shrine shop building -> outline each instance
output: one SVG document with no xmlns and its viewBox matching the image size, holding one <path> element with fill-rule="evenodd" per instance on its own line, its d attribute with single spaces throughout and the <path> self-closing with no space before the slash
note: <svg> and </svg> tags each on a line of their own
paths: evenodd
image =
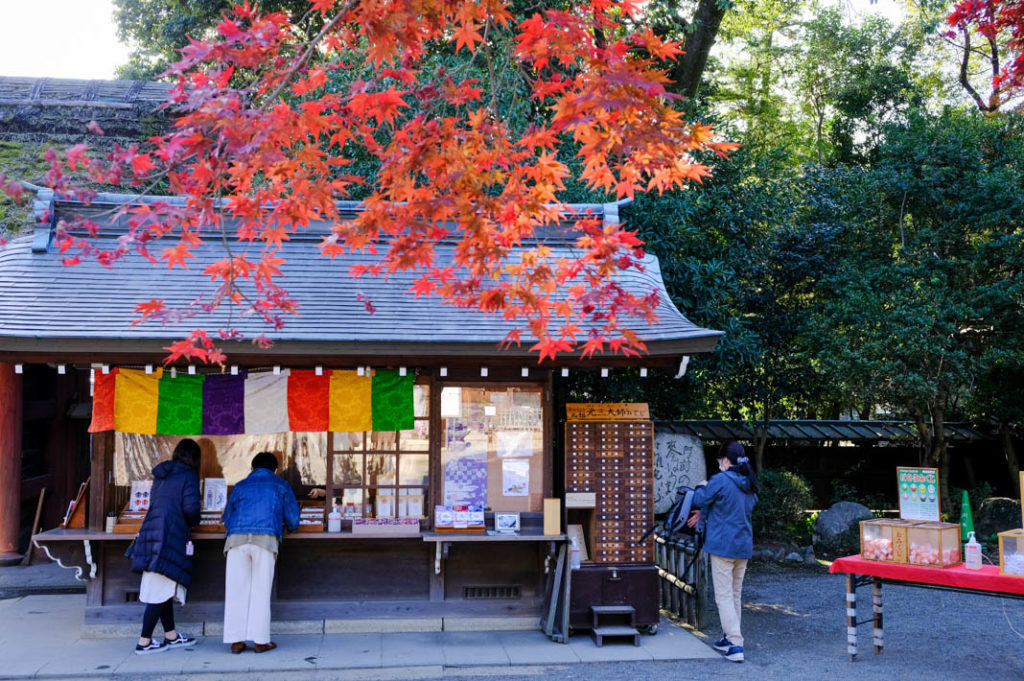
<svg viewBox="0 0 1024 681">
<path fill-rule="evenodd" d="M 36 505 L 37 490 L 20 489 L 23 439 L 45 454 L 49 495 L 33 544 L 87 583 L 86 628 L 134 633 L 140 616 L 139 581 L 123 554 L 146 512 L 151 467 L 168 457 L 181 437 L 193 437 L 202 447 L 203 519 L 192 532 L 196 551 L 192 586 L 178 619 L 212 633 L 223 619 L 224 561 L 220 511 L 231 486 L 247 475 L 255 452 L 274 451 L 301 504 L 301 525 L 281 545 L 273 594 L 273 621 L 291 632 L 367 630 L 386 618 L 390 630 L 480 626 L 499 618 L 502 626 L 536 628 L 566 543 L 567 523 L 581 528 L 589 561 L 650 564 L 650 555 L 615 537 L 653 519 L 652 489 L 639 487 L 632 525 L 599 535 L 601 498 L 589 463 L 568 465 L 566 408 L 554 411 L 553 386 L 566 372 L 678 367 L 691 355 L 712 350 L 721 334 L 692 324 L 670 303 L 656 258 L 647 254 L 643 270 L 621 274 L 620 283 L 634 293 L 658 292 L 657 322 L 632 321 L 630 326 L 647 344 L 645 357 L 563 355 L 539 364 L 529 345 L 500 347 L 513 325 L 501 317 L 453 307 L 409 291 L 416 273 L 352 279 L 349 270 L 363 255 L 322 258 L 317 247 L 328 227 L 315 224 L 283 243 L 284 285 L 300 306 L 266 350 L 247 342 L 221 344 L 229 356 L 225 368 L 163 363 L 169 345 L 197 329 L 235 328 L 251 340 L 266 328 L 226 306 L 174 323 L 135 323 L 138 303 L 161 298 L 171 308 L 186 308 L 210 280 L 201 272 L 224 253 L 219 240 L 210 239 L 194 250 L 186 271 L 130 256 L 109 269 L 91 261 L 68 267 L 53 242 L 57 223 L 71 216 L 87 216 L 100 223 L 99 240 L 108 248 L 127 231 L 123 218 L 110 217 L 120 205 L 143 200 L 131 195 L 102 194 L 89 204 L 56 198 L 46 189 L 36 192 L 36 229 L 11 239 L 0 255 L 0 553 L 19 552 L 19 512 Z M 620 204 L 575 205 L 542 237 L 555 258 L 572 255 L 576 214 L 617 222 Z M 42 413 L 26 381 L 55 381 L 57 389 Z M 590 432 L 584 450 L 619 432 L 616 426 Z M 654 434 L 643 426 L 636 441 L 648 448 Z M 361 210 L 355 203 L 341 205 L 346 217 Z M 454 255 L 443 245 L 437 250 L 440 263 Z M 633 406 L 627 418 L 649 419 Z M 617 419 L 605 406 L 593 412 Z"/>
</svg>

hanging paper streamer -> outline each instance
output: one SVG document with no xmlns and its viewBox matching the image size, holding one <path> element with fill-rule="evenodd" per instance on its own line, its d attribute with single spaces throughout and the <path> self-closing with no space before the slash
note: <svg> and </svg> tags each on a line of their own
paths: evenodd
<svg viewBox="0 0 1024 681">
<path fill-rule="evenodd" d="M 203 433 L 203 393 L 204 375 L 180 375 L 173 377 L 167 374 L 159 380 L 159 399 L 157 425 L 157 433 L 171 435 L 198 435 Z"/>
<path fill-rule="evenodd" d="M 414 412 L 413 395 L 414 375 L 400 376 L 398 372 L 393 370 L 377 370 L 372 379 L 372 430 L 377 431 L 408 430 L 414 428 Z"/>
<path fill-rule="evenodd" d="M 113 368 L 109 373 L 105 374 L 98 370 L 93 369 L 93 404 L 92 419 L 88 432 L 92 433 L 105 431 L 114 429 L 114 399 L 117 368 Z"/>
<path fill-rule="evenodd" d="M 332 371 L 330 381 L 330 404 L 329 429 L 334 432 L 357 432 L 372 430 L 371 406 L 372 382 L 371 376 L 359 376 L 356 371 Z"/>
<path fill-rule="evenodd" d="M 289 370 L 285 369 L 278 375 L 271 373 L 250 374 L 245 381 L 245 410 L 245 434 L 269 434 L 289 431 L 287 393 Z"/>
<path fill-rule="evenodd" d="M 245 376 L 243 372 L 238 375 L 208 375 L 203 385 L 202 433 L 210 435 L 244 434 L 244 389 Z"/>
<path fill-rule="evenodd" d="M 140 370 L 120 369 L 116 375 L 114 401 L 114 429 L 124 433 L 155 434 L 157 425 L 159 390 L 159 381 L 163 370 L 158 367 L 152 375 Z"/>
<path fill-rule="evenodd" d="M 311 370 L 293 370 L 288 379 L 288 415 L 291 432 L 325 432 L 329 426 L 330 375 L 325 374 L 318 376 Z"/>
</svg>

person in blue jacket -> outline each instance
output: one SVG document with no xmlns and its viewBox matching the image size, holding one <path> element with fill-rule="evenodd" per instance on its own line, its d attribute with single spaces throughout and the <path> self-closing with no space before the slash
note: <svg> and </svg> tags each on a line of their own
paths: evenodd
<svg viewBox="0 0 1024 681">
<path fill-rule="evenodd" d="M 270 599 L 275 565 L 282 534 L 282 523 L 292 533 L 299 527 L 299 511 L 296 497 L 287 482 L 274 474 L 279 464 L 276 456 L 269 452 L 260 452 L 253 459 L 251 473 L 232 488 L 223 517 L 226 532 L 225 551 L 226 557 L 224 626 L 223 641 L 230 644 L 232 653 L 240 653 L 247 648 L 246 641 L 253 641 L 255 652 L 262 653 L 277 647 L 270 637 Z"/>
<path fill-rule="evenodd" d="M 191 647 L 197 642 L 193 636 L 175 630 L 172 600 L 184 604 L 188 587 L 191 583 L 192 559 L 191 527 L 199 523 L 201 506 L 198 473 L 201 451 L 196 441 L 185 438 L 176 445 L 170 461 L 162 462 L 152 469 L 153 480 L 149 509 L 131 549 L 132 571 L 142 573 L 139 601 L 146 604 L 141 634 L 135 650 L 136 654 L 149 654 L 177 647 Z M 158 618 L 164 630 L 164 640 L 154 642 L 152 635 Z"/>
<path fill-rule="evenodd" d="M 705 540 L 704 549 L 710 556 L 715 598 L 724 633 L 723 638 L 714 644 L 715 649 L 725 653 L 727 661 L 744 662 L 743 639 L 740 628 L 742 584 L 748 561 L 753 553 L 752 511 L 757 501 L 758 482 L 742 446 L 736 441 L 723 442 L 717 457 L 720 472 L 712 476 L 710 481 L 700 483 L 694 492 L 693 507 L 698 509 L 687 522 L 692 527 L 703 522 Z"/>
</svg>

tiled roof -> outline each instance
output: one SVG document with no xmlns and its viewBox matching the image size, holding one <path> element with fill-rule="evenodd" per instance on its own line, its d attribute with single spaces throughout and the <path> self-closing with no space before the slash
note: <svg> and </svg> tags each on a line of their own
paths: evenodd
<svg viewBox="0 0 1024 681">
<path fill-rule="evenodd" d="M 684 421 L 658 421 L 655 426 L 659 431 L 690 435 L 709 440 L 753 440 L 764 432 L 769 440 L 827 441 L 853 441 L 857 442 L 886 441 L 916 442 L 918 436 L 916 426 L 911 422 L 904 421 L 846 420 L 777 420 L 753 423 L 738 421 L 708 420 L 688 420 Z M 983 433 L 965 424 L 947 423 L 945 427 L 947 439 L 954 442 L 990 439 Z"/>
<path fill-rule="evenodd" d="M 67 267 L 51 241 L 50 229 L 43 224 L 34 235 L 15 239 L 0 251 L 0 352 L 74 352 L 89 347 L 98 349 L 156 347 L 181 338 L 194 329 L 236 328 L 250 338 L 265 331 L 276 341 L 276 349 L 308 347 L 324 355 L 417 353 L 421 355 L 524 355 L 532 342 L 503 353 L 497 346 L 514 326 L 500 316 L 446 306 L 434 297 L 416 297 L 408 291 L 417 273 L 398 273 L 388 278 L 350 278 L 350 267 L 367 258 L 357 254 L 324 259 L 317 248 L 326 227 L 312 227 L 309 233 L 297 235 L 281 249 L 287 263 L 280 283 L 300 302 L 299 315 L 289 317 L 283 330 L 271 333 L 257 319 L 240 317 L 229 305 L 170 326 L 152 322 L 134 326 L 136 304 L 158 297 L 169 306 L 185 306 L 201 292 L 212 289 L 204 267 L 224 254 L 219 241 L 210 239 L 195 250 L 187 271 L 177 267 L 169 271 L 164 263 L 154 265 L 135 255 L 107 270 L 93 261 Z M 694 326 L 669 302 L 656 258 L 647 255 L 644 272 L 629 271 L 621 280 L 633 292 L 659 291 L 662 299 L 657 324 L 636 321 L 633 325 L 654 356 L 678 356 L 712 349 L 722 333 Z M 56 214 L 79 206 L 48 203 L 49 193 L 40 192 L 37 210 L 50 209 Z M 572 254 L 570 242 L 551 243 L 555 258 Z M 108 223 L 102 229 L 103 238 L 114 239 L 124 228 Z M 606 220 L 617 219 L 617 205 L 590 207 L 603 212 Z M 103 194 L 96 204 L 124 201 L 132 197 Z M 452 258 L 452 247 L 439 247 L 439 262 Z M 360 297 L 365 296 L 376 309 L 371 315 Z M 258 257 L 258 245 L 250 249 L 252 259 Z"/>
</svg>

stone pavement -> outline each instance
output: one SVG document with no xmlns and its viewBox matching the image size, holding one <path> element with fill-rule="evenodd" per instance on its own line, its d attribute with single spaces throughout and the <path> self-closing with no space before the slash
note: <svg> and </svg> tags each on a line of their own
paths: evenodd
<svg viewBox="0 0 1024 681">
<path fill-rule="evenodd" d="M 133 655 L 135 638 L 82 639 L 85 595 L 73 594 L 56 595 L 46 594 L 0 599 L 0 679 L 99 678 L 128 678 L 256 672 L 261 676 L 281 673 L 338 671 L 373 672 L 379 678 L 402 671 L 422 678 L 437 676 L 456 668 L 503 669 L 507 673 L 550 665 L 559 667 L 596 662 L 633 662 L 720 658 L 714 650 L 686 630 L 663 620 L 656 636 L 641 636 L 641 646 L 611 641 L 599 649 L 588 635 L 574 635 L 568 644 L 553 643 L 538 631 L 504 631 L 274 635 L 279 649 L 259 656 L 250 650 L 234 656 L 218 637 L 201 637 L 196 647 L 143 656 Z"/>
<path fill-rule="evenodd" d="M 30 594 L 53 593 L 84 593 L 85 584 L 74 577 L 76 571 L 62 568 L 57 563 L 45 561 L 26 566 L 17 565 L 0 567 L 0 599 L 9 598 Z"/>
</svg>

